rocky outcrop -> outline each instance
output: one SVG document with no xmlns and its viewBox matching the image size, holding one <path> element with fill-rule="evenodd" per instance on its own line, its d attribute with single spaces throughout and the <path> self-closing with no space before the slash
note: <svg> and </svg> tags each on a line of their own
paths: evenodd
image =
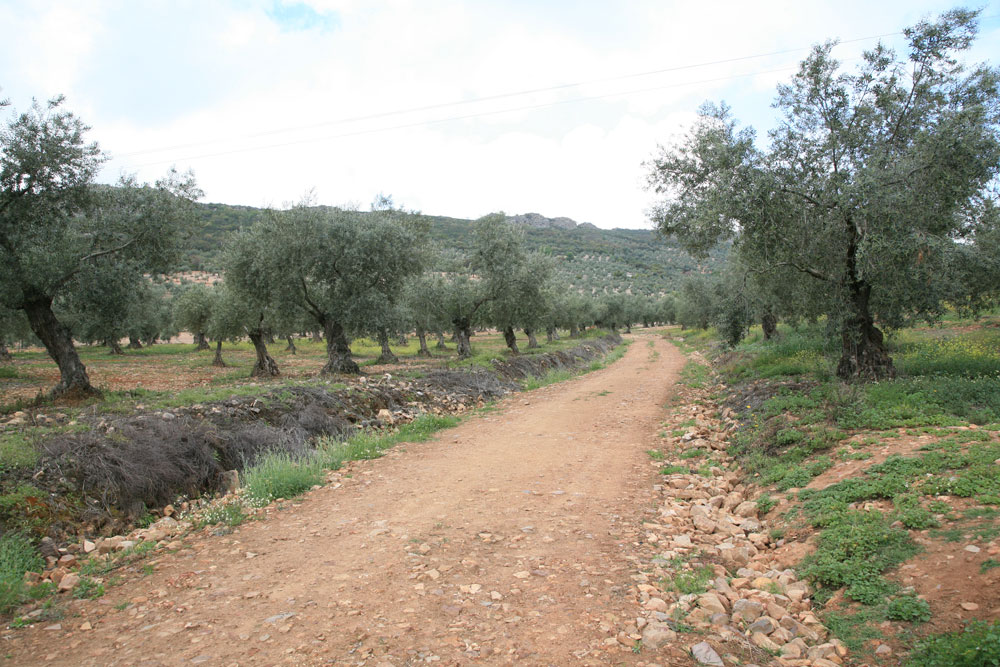
<svg viewBox="0 0 1000 667">
<path fill-rule="evenodd" d="M 575 221 L 567 217 L 548 218 L 537 213 L 528 213 L 520 215 L 510 216 L 506 219 L 510 223 L 518 225 L 523 225 L 539 229 L 550 228 L 563 229 L 570 230 L 575 229 L 578 225 Z"/>
</svg>

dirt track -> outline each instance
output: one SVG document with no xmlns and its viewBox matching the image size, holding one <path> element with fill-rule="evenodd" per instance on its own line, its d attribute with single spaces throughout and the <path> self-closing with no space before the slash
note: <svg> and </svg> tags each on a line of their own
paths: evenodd
<svg viewBox="0 0 1000 667">
<path fill-rule="evenodd" d="M 380 460 L 353 464 L 332 483 L 223 537 L 199 534 L 185 540 L 186 548 L 157 560 L 154 573 L 113 587 L 100 600 L 74 602 L 56 630 L 48 623 L 7 633 L 2 646 L 10 664 L 109 665 L 208 665 L 345 664 L 398 665 L 422 663 L 560 665 L 630 663 L 640 660 L 613 640 L 636 612 L 629 590 L 634 566 L 627 558 L 649 497 L 653 471 L 645 451 L 657 445 L 656 430 L 684 357 L 658 335 L 639 334 L 624 357 L 609 368 L 504 400 L 496 411 L 472 418 L 427 443 L 401 446 Z"/>
</svg>

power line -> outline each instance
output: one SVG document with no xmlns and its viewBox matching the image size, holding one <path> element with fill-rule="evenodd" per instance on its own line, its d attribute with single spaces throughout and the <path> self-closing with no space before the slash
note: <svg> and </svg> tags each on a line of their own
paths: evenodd
<svg viewBox="0 0 1000 667">
<path fill-rule="evenodd" d="M 796 65 L 769 70 L 756 71 L 742 74 L 673 84 L 592 96 L 582 97 L 510 108 L 414 122 L 385 127 L 373 128 L 322 137 L 313 137 L 286 142 L 234 149 L 179 158 L 142 163 L 134 166 L 143 167 L 244 153 L 303 144 L 319 142 L 411 128 L 501 114 L 527 111 L 580 102 L 611 98 L 681 87 L 744 78 L 773 73 L 790 71 L 796 69 Z"/>
<path fill-rule="evenodd" d="M 615 82 L 663 74 L 770 57 L 803 51 L 812 47 L 798 47 L 776 51 L 658 69 L 543 87 L 510 92 L 457 101 L 440 103 L 344 118 L 312 124 L 269 130 L 241 136 L 234 139 L 250 139 L 292 132 L 302 131 L 379 119 L 395 116 L 454 107 L 458 107 L 547 92 L 553 92 L 595 84 Z M 189 143 L 122 153 L 118 157 L 127 157 L 204 146 L 232 141 L 234 138 Z M 842 40 L 838 44 L 847 44 L 899 35 L 903 32 L 894 32 L 878 35 Z"/>
</svg>

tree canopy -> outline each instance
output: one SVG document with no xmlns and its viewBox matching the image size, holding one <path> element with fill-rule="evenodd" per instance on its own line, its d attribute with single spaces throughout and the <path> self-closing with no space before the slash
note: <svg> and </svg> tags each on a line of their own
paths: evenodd
<svg viewBox="0 0 1000 667">
<path fill-rule="evenodd" d="M 171 173 L 151 187 L 124 176 L 116 187 L 96 186 L 93 181 L 105 157 L 96 144 L 85 141 L 86 126 L 73 114 L 62 109 L 63 98 L 57 98 L 44 105 L 35 102 L 28 111 L 15 115 L 0 134 L 0 264 L 10 269 L 0 285 L 0 304 L 24 311 L 32 329 L 60 368 L 61 380 L 54 392 L 94 393 L 88 375 L 73 346 L 71 331 L 53 314 L 53 300 L 91 282 L 80 278 L 87 273 L 140 276 L 145 272 L 165 270 L 176 257 L 177 243 L 192 223 L 189 203 L 200 195 L 192 175 Z"/>
</svg>

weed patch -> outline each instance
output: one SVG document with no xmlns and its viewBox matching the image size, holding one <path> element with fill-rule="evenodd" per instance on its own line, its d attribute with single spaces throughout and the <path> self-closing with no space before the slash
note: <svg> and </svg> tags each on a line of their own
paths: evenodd
<svg viewBox="0 0 1000 667">
<path fill-rule="evenodd" d="M 279 498 L 291 498 L 299 495 L 313 486 L 323 482 L 323 467 L 319 459 L 313 457 L 295 458 L 285 452 L 270 452 L 262 457 L 258 462 L 244 471 L 245 496 L 251 505 L 261 507 Z"/>
<path fill-rule="evenodd" d="M 25 595 L 24 574 L 29 571 L 41 571 L 45 564 L 34 547 L 24 536 L 9 532 L 0 537 L 0 614 L 7 614 L 23 600 Z"/>
</svg>

